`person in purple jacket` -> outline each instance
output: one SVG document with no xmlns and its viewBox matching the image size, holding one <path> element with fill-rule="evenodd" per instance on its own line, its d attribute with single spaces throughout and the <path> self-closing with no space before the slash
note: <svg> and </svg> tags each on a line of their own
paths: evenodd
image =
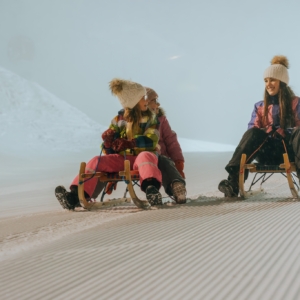
<svg viewBox="0 0 300 300">
<path fill-rule="evenodd" d="M 254 107 L 248 129 L 244 134 L 231 159 L 225 168 L 229 175 L 227 179 L 222 180 L 219 184 L 218 189 L 227 197 L 237 197 L 239 193 L 239 168 L 241 156 L 244 152 L 247 156 L 247 164 L 254 160 L 262 164 L 279 164 L 283 162 L 283 154 L 286 148 L 291 161 L 295 161 L 298 179 L 300 176 L 300 98 L 296 96 L 289 86 L 289 78 L 288 69 L 289 65 L 288 60 L 285 56 L 275 56 L 271 61 L 271 65 L 265 70 L 264 75 L 265 88 L 264 95 L 264 100 L 257 102 Z"/>
</svg>

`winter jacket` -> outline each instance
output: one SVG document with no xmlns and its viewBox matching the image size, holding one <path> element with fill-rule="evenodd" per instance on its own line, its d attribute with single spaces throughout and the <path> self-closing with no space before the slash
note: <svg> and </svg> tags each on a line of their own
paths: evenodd
<svg viewBox="0 0 300 300">
<path fill-rule="evenodd" d="M 160 124 L 159 123 L 159 128 L 160 140 L 159 138 L 160 154 L 161 154 L 170 158 L 175 162 L 176 161 L 181 160 L 179 161 L 184 161 L 183 153 L 177 138 L 177 134 L 172 130 L 166 117 L 163 109 L 159 107 L 159 112 L 157 116 Z"/>
<path fill-rule="evenodd" d="M 156 150 L 159 139 L 159 133 L 158 129 L 159 125 L 158 121 L 155 115 L 150 118 L 145 116 L 139 124 L 139 128 L 132 128 L 132 137 L 136 142 L 136 147 L 133 149 L 126 149 L 126 155 L 137 155 L 142 152 L 145 151 L 153 152 L 157 154 Z M 125 121 L 123 116 L 124 112 L 123 114 L 119 113 L 116 117 L 112 119 L 111 124 L 109 128 L 113 129 L 116 133 L 114 138 L 123 138 L 127 139 L 129 134 L 127 126 L 127 121 Z M 111 148 L 108 149 L 102 144 L 103 149 L 106 154 L 110 154 L 115 153 Z M 118 154 L 124 154 L 124 151 L 122 151 Z"/>
<path fill-rule="evenodd" d="M 266 121 L 263 117 L 264 113 L 264 101 L 260 101 L 255 104 L 252 114 L 250 122 L 248 124 L 248 129 L 255 127 L 260 128 L 265 128 L 271 126 L 280 127 L 280 114 L 279 109 L 280 111 L 279 104 L 278 95 L 271 97 L 271 103 L 268 107 L 268 117 Z M 300 126 L 300 98 L 295 96 L 292 102 L 292 109 L 294 113 L 295 119 L 295 123 L 287 127 L 296 127 Z"/>
</svg>

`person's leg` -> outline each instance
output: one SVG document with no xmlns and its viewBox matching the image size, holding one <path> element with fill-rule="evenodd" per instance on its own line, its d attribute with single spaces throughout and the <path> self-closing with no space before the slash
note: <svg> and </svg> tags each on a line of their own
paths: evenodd
<svg viewBox="0 0 300 300">
<path fill-rule="evenodd" d="M 97 156 L 93 158 L 87 163 L 85 171 L 87 173 L 101 172 L 105 172 L 112 173 L 122 171 L 124 170 L 124 156 L 117 154 L 111 154 L 102 156 L 101 157 Z M 87 194 L 91 197 L 94 193 L 98 183 L 98 178 L 92 178 L 90 179 L 86 179 L 84 183 L 84 189 Z M 71 188 L 78 185 L 78 174 L 71 184 Z M 137 156 L 127 156 L 126 159 L 130 161 L 132 166 L 136 157 Z"/>
<path fill-rule="evenodd" d="M 225 168 L 229 175 L 228 176 L 227 180 L 222 180 L 218 187 L 221 192 L 227 197 L 234 197 L 238 196 L 239 190 L 239 172 L 240 162 L 242 154 L 246 154 L 248 159 L 247 163 L 249 163 L 255 159 L 259 153 L 265 146 L 264 142 L 265 142 L 268 136 L 263 130 L 256 128 L 251 128 L 245 132 L 231 159 Z M 260 147 L 263 143 L 263 145 L 260 149 Z"/>
<path fill-rule="evenodd" d="M 86 173 L 103 172 L 110 172 L 108 173 L 118 172 L 124 170 L 124 157 L 120 155 L 116 154 L 110 154 L 112 155 L 97 156 L 93 158 L 87 163 L 85 171 Z M 67 192 L 63 186 L 58 186 L 55 190 L 55 194 L 58 200 L 63 207 L 67 209 L 73 209 L 79 205 L 78 192 L 77 193 L 79 179 L 77 175 L 72 182 L 70 188 L 71 192 Z M 90 198 L 96 195 L 98 191 L 98 178 L 95 177 L 90 179 L 85 179 L 84 185 L 84 189 L 86 197 Z M 137 156 L 129 156 L 125 159 L 131 160 L 131 166 L 132 166 L 136 157 Z"/>
<path fill-rule="evenodd" d="M 162 197 L 159 191 L 161 185 L 162 179 L 161 173 L 158 167 L 158 160 L 157 156 L 153 153 L 147 151 L 143 151 L 137 156 L 132 169 L 140 171 L 139 172 L 141 189 L 146 193 L 146 197 L 151 205 L 162 205 Z"/>
<path fill-rule="evenodd" d="M 162 174 L 162 183 L 166 193 L 170 196 L 174 196 L 176 202 L 179 203 L 185 203 L 186 201 L 186 189 L 185 187 L 186 183 L 178 171 L 173 161 L 165 156 L 161 155 L 159 155 L 158 160 L 158 167 Z"/>
<path fill-rule="evenodd" d="M 266 139 L 268 135 L 262 130 L 257 128 L 251 128 L 245 132 L 231 159 L 225 168 L 228 173 L 230 174 L 233 172 L 239 171 L 240 162 L 242 154 L 246 154 L 248 160 L 250 157 L 249 163 L 251 162 L 250 161 L 254 160 L 257 155 L 258 152 L 253 155 L 253 154 L 262 144 Z"/>
</svg>

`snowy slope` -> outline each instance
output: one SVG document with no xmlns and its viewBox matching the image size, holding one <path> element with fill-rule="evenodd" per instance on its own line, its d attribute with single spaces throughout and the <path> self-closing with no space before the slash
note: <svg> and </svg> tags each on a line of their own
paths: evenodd
<svg viewBox="0 0 300 300">
<path fill-rule="evenodd" d="M 107 127 L 103 126 L 92 120 L 81 111 L 55 96 L 36 83 L 28 81 L 13 73 L 0 67 L 0 136 L 1 144 L 0 153 L 13 154 L 11 155 L 22 154 L 29 155 L 38 153 L 43 154 L 51 152 L 56 153 L 77 152 L 89 148 L 98 150 L 101 142 L 101 134 Z M 202 141 L 193 140 L 184 138 L 178 138 L 184 152 L 225 152 L 234 150 L 234 146 Z"/>
<path fill-rule="evenodd" d="M 37 84 L 24 79 L 13 73 L 0 67 L 0 128 L 1 152 L 18 153 L 36 153 L 42 150 L 44 152 L 79 151 L 84 148 L 99 147 L 101 133 L 106 128 L 93 121 L 83 113 L 62 100 L 58 98 Z"/>
</svg>

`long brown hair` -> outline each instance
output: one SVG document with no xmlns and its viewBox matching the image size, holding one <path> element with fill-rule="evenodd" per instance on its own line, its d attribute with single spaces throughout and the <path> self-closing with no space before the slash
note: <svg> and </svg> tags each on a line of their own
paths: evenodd
<svg viewBox="0 0 300 300">
<path fill-rule="evenodd" d="M 295 126 L 294 125 L 295 119 L 294 114 L 292 108 L 292 101 L 295 96 L 295 95 L 292 89 L 283 82 L 280 82 L 280 86 L 278 94 L 279 105 L 280 121 L 280 126 L 283 130 L 284 129 Z M 268 93 L 266 89 L 265 88 L 264 97 L 264 118 L 267 124 L 268 122 L 268 104 L 269 106 L 271 101 L 271 97 Z"/>
<path fill-rule="evenodd" d="M 146 116 L 149 117 L 149 120 L 152 116 L 152 112 L 148 109 L 145 111 L 141 111 L 141 110 L 138 104 L 136 104 L 132 109 L 128 108 L 125 108 L 124 117 L 124 118 L 127 122 L 131 122 L 133 123 L 132 127 L 135 128 L 137 128 L 142 118 L 142 117 Z"/>
</svg>

